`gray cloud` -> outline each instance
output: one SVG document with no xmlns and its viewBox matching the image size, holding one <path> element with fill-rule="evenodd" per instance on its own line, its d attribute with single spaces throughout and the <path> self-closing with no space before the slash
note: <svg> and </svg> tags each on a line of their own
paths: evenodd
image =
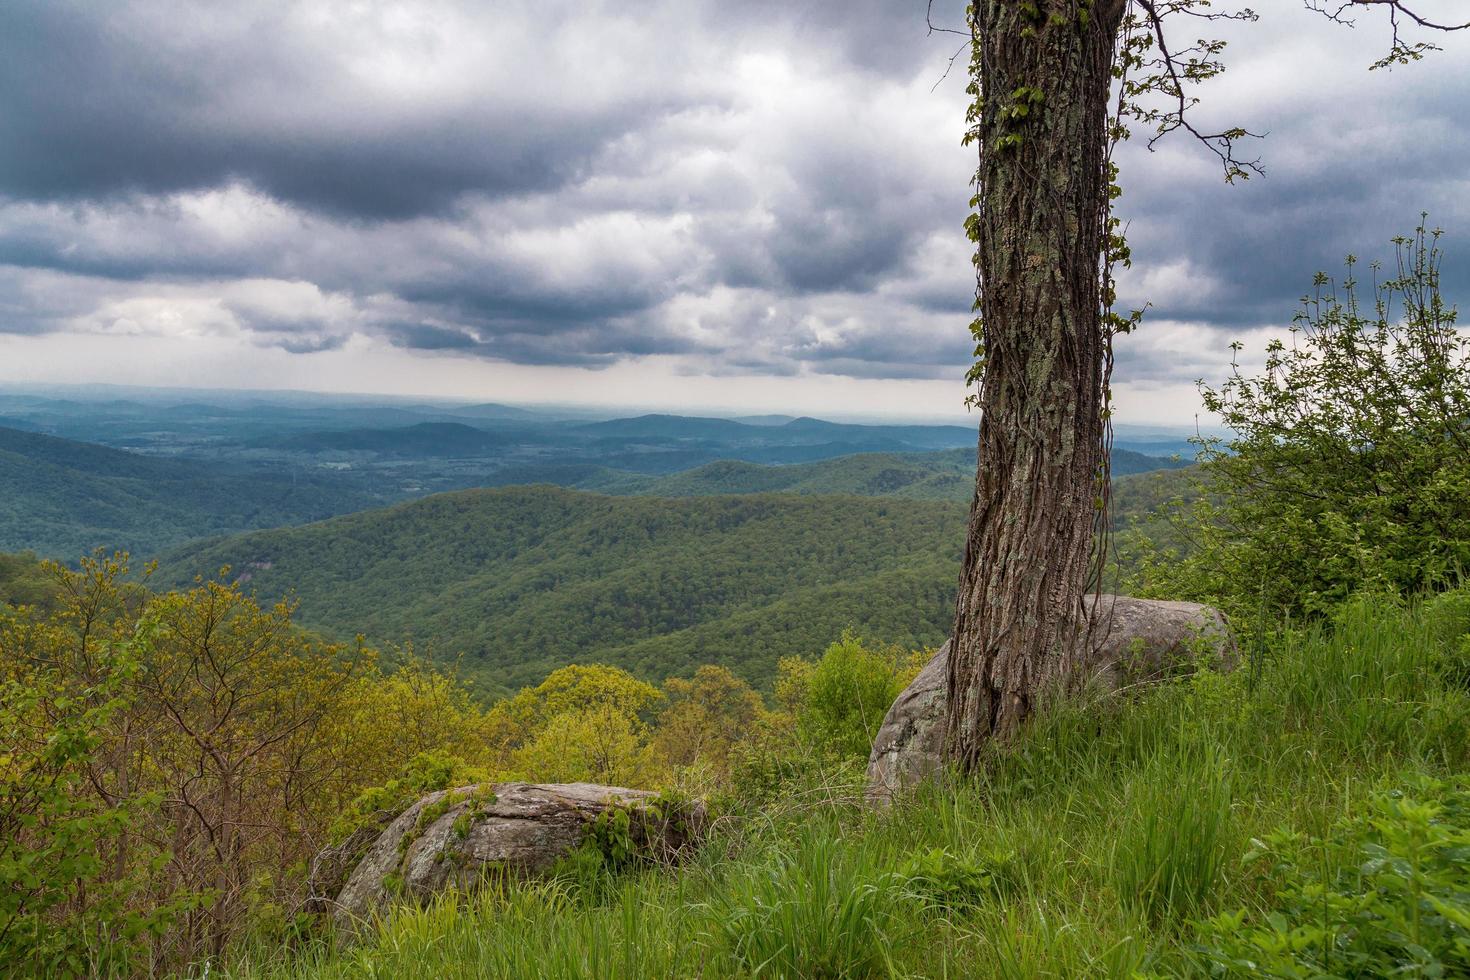
<svg viewBox="0 0 1470 980">
<path fill-rule="evenodd" d="M 106 6 L 75 0 L 22 0 L 8 7 L 0 48 L 0 333 L 209 334 L 300 353 L 340 349 L 356 336 L 431 355 L 598 368 L 635 358 L 667 357 L 684 373 L 959 379 L 971 355 L 969 247 L 961 234 L 973 154 L 959 146 L 965 79 L 954 74 L 932 91 L 959 39 L 926 31 L 924 1 L 790 2 L 496 3 L 438 0 L 415 5 L 255 2 L 207 8 L 172 0 Z M 1189 381 L 1218 369 L 1230 337 L 1287 321 L 1316 268 L 1335 269 L 1346 251 L 1386 257 L 1386 241 L 1425 208 L 1453 231 L 1446 282 L 1453 295 L 1470 285 L 1470 200 L 1462 110 L 1470 80 L 1464 44 L 1409 70 L 1366 75 L 1383 41 L 1366 22 L 1355 32 L 1334 30 L 1286 3 L 1234 40 L 1231 72 L 1204 94 L 1210 117 L 1268 130 L 1265 178 L 1225 188 L 1205 151 L 1176 137 L 1152 155 L 1135 142 L 1120 154 L 1136 268 L 1123 277 L 1123 301 L 1153 303 L 1144 331 L 1119 348 L 1118 380 L 1148 386 Z M 963 2 L 935 4 L 936 23 L 963 24 Z"/>
<path fill-rule="evenodd" d="M 524 40 L 486 20 L 480 87 L 457 90 L 450 79 L 421 99 L 394 89 L 386 76 L 396 71 L 446 72 L 467 53 L 448 50 L 452 40 L 428 23 L 404 23 L 401 43 L 387 44 L 381 32 L 395 29 L 388 9 L 321 5 L 318 24 L 305 6 L 272 1 L 233 6 L 162 2 L 109 6 L 70 0 L 14 3 L 8 11 L 4 59 L 0 59 L 0 145 L 0 187 L 13 196 L 52 200 L 101 199 L 205 189 L 232 180 L 244 181 L 285 202 L 352 217 L 378 219 L 442 211 L 468 192 L 503 195 L 555 189 L 584 171 L 603 144 L 674 105 L 674 94 L 636 85 L 614 103 L 561 91 L 542 104 L 536 82 L 521 75 L 538 67 L 555 73 L 557 58 L 541 65 L 513 49 Z M 541 27 L 567 29 L 570 18 L 546 18 Z"/>
</svg>

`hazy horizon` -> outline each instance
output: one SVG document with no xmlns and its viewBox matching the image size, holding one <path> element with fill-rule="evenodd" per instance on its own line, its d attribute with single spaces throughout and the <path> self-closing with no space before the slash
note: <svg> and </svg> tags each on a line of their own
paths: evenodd
<svg viewBox="0 0 1470 980">
<path fill-rule="evenodd" d="M 422 405 L 449 409 L 489 405 L 500 405 L 566 419 L 604 419 L 656 415 L 720 418 L 733 420 L 812 417 L 845 423 L 871 425 L 900 424 L 978 426 L 979 414 L 962 410 L 950 415 L 927 413 L 883 413 L 844 411 L 802 412 L 775 408 L 747 410 L 688 404 L 530 401 L 438 395 L 390 394 L 361 391 L 329 391 L 281 388 L 209 387 L 98 383 L 0 382 L 0 399 L 10 395 L 65 398 L 78 401 L 124 401 L 184 404 L 195 402 L 225 406 L 233 402 L 278 405 L 329 403 L 353 405 Z M 1173 421 L 1163 419 L 1115 423 L 1115 429 L 1141 435 L 1152 431 L 1174 435 L 1202 427 L 1212 431 L 1217 428 L 1192 420 Z M 6 424 L 0 408 L 0 427 Z"/>
</svg>

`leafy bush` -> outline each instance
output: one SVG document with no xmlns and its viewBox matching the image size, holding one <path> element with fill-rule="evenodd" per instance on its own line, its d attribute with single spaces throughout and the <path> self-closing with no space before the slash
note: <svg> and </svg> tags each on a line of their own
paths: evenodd
<svg viewBox="0 0 1470 980">
<path fill-rule="evenodd" d="M 774 690 L 776 710 L 761 713 L 750 733 L 730 753 L 729 793 L 719 802 L 755 812 L 803 806 L 811 800 L 860 799 L 864 790 L 865 766 L 875 734 L 892 703 L 932 654 L 926 650 L 908 652 L 896 646 L 869 645 L 849 630 L 816 661 L 793 657 L 781 659 Z"/>
<path fill-rule="evenodd" d="M 958 910 L 979 904 L 999 889 L 996 877 L 985 865 L 958 855 L 945 848 L 935 847 L 912 855 L 899 869 L 898 874 L 911 892 L 920 897 L 932 908 L 938 911 Z"/>
<path fill-rule="evenodd" d="M 1264 914 L 1243 908 L 1206 921 L 1198 952 L 1216 976 L 1310 977 L 1459 976 L 1470 974 L 1470 778 L 1460 776 L 1447 780 L 1423 778 L 1372 798 L 1370 811 L 1343 820 L 1331 835 L 1319 838 L 1282 830 L 1256 842 L 1246 861 L 1269 866 L 1264 875 L 1275 884 L 1275 896 Z"/>
<path fill-rule="evenodd" d="M 888 710 L 922 663 L 923 655 L 912 655 L 896 647 L 868 647 L 853 633 L 847 631 L 839 641 L 829 646 L 817 663 L 804 678 L 804 690 L 798 716 L 799 732 L 807 739 L 838 756 L 866 758 L 878 729 Z"/>
<path fill-rule="evenodd" d="M 1455 328 L 1456 312 L 1441 296 L 1439 234 L 1420 227 L 1412 238 L 1399 238 L 1395 275 L 1376 286 L 1371 309 L 1361 300 L 1351 257 L 1342 287 L 1320 274 L 1286 342 L 1274 340 L 1267 346 L 1264 372 L 1249 377 L 1238 368 L 1218 388 L 1201 384 L 1204 405 L 1234 431 L 1230 439 L 1201 441 L 1210 494 L 1195 504 L 1189 518 L 1200 548 L 1172 570 L 1149 562 L 1150 589 L 1228 601 L 1242 612 L 1264 607 L 1268 615 L 1323 613 L 1355 592 L 1373 590 L 1405 594 L 1451 587 L 1470 561 L 1470 388 L 1470 339 Z"/>
</svg>

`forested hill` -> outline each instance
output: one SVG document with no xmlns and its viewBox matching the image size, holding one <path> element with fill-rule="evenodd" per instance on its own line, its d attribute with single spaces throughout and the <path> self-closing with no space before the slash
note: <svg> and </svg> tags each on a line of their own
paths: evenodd
<svg viewBox="0 0 1470 980">
<path fill-rule="evenodd" d="M 936 500 L 968 500 L 973 492 L 976 461 L 974 449 L 951 449 L 939 451 L 906 453 L 861 453 L 813 462 L 775 465 L 736 460 L 722 460 L 664 476 L 651 476 L 587 464 L 560 464 L 510 467 L 494 475 L 493 485 L 544 483 L 611 494 L 636 494 L 668 497 L 757 493 L 848 494 Z M 1112 450 L 1112 470 L 1114 477 L 1179 469 L 1190 464 L 1178 459 L 1151 456 L 1123 449 Z"/>
<path fill-rule="evenodd" d="M 69 561 L 97 547 L 126 549 L 145 557 L 186 540 L 255 528 L 295 524 L 382 504 L 383 498 L 320 473 L 266 473 L 237 466 L 153 457 L 0 426 L 0 551 L 30 550 Z"/>
<path fill-rule="evenodd" d="M 718 457 L 741 447 L 716 443 L 701 448 L 682 471 L 672 460 L 688 453 L 655 440 L 668 432 L 718 433 L 726 428 L 759 433 L 779 427 L 787 439 L 822 438 L 837 432 L 861 445 L 902 435 L 912 445 L 957 438 L 958 427 L 861 427 L 798 419 L 777 427 L 748 425 L 728 420 L 654 416 L 575 427 L 635 440 L 637 452 L 607 434 L 614 448 L 582 455 L 548 447 L 503 455 L 508 434 L 448 421 L 424 422 L 407 427 L 282 434 L 273 443 L 297 450 L 217 451 L 197 432 L 163 455 L 152 455 L 0 426 L 0 551 L 26 550 L 70 562 L 96 547 L 127 550 L 146 558 L 186 541 L 244 530 L 296 524 L 462 487 L 549 484 L 610 494 L 672 497 L 750 493 L 845 494 L 967 501 L 973 491 L 974 447 L 910 452 L 861 453 L 782 465 Z M 1118 475 L 1183 465 L 1177 461 L 1118 449 L 1112 458 Z M 806 452 L 810 447 L 793 444 L 759 449 Z M 880 436 L 856 437 L 870 428 Z"/>
<path fill-rule="evenodd" d="M 183 583 L 227 565 L 265 600 L 295 594 L 301 624 L 346 637 L 361 632 L 378 644 L 412 640 L 444 658 L 463 655 L 461 669 L 488 696 L 514 690 L 569 662 L 603 661 L 654 679 L 686 672 L 701 663 L 723 664 L 757 684 L 768 684 L 780 656 L 818 651 L 851 625 L 872 639 L 916 646 L 941 642 L 949 628 L 965 514 L 959 502 L 832 496 L 613 497 L 540 486 L 454 492 L 302 527 L 256 532 L 183 548 L 164 557 L 155 583 Z"/>
</svg>

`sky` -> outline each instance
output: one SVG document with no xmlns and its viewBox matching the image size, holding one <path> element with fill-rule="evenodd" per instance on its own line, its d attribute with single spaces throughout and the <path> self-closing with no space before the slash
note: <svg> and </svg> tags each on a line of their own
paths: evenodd
<svg viewBox="0 0 1470 980">
<path fill-rule="evenodd" d="M 925 0 L 538 2 L 323 0 L 230 2 L 9 0 L 0 13 L 0 381 L 291 389 L 731 412 L 943 416 L 962 414 L 974 277 L 963 232 L 975 156 L 959 143 L 967 97 L 959 36 L 927 30 Z M 1202 127 L 1243 126 L 1268 135 L 1248 148 L 1267 174 L 1227 187 L 1207 150 L 1177 135 L 1150 152 L 1137 137 L 1118 152 L 1134 266 L 1121 281 L 1124 306 L 1151 304 L 1142 329 L 1120 342 L 1114 380 L 1121 421 L 1190 422 L 1198 411 L 1197 379 L 1220 380 L 1239 339 L 1248 365 L 1269 337 L 1287 327 L 1316 270 L 1339 270 L 1345 254 L 1392 260 L 1391 237 L 1412 230 L 1422 210 L 1447 231 L 1444 282 L 1452 301 L 1470 287 L 1470 32 L 1436 38 L 1446 49 L 1413 66 L 1369 72 L 1390 37 L 1384 16 L 1364 10 L 1353 28 L 1328 24 L 1296 0 L 1259 0 L 1259 23 L 1227 26 L 1229 72 L 1200 90 Z M 935 0 L 933 22 L 962 27 L 963 4 Z M 1420 11 L 1452 19 L 1460 0 L 1421 0 Z"/>
</svg>

